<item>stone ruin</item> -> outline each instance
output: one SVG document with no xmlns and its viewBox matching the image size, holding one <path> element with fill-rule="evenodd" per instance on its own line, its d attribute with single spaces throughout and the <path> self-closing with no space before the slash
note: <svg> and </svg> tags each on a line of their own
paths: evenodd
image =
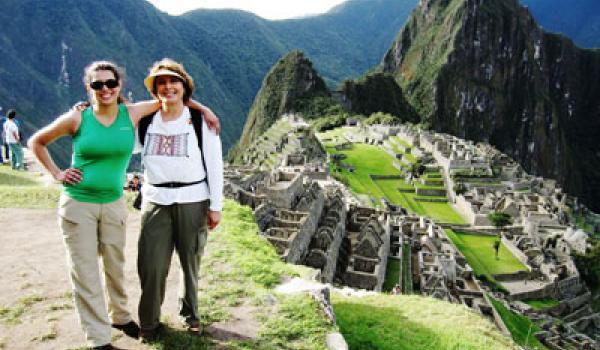
<svg viewBox="0 0 600 350">
<path fill-rule="evenodd" d="M 361 207 L 345 187 L 329 177 L 327 164 L 308 157 L 301 149 L 284 155 L 282 163 L 269 173 L 256 171 L 250 167 L 227 167 L 226 195 L 252 208 L 262 236 L 271 242 L 282 259 L 292 263 L 307 265 L 320 271 L 318 278 L 323 282 L 341 284 L 356 288 L 381 291 L 389 258 L 401 261 L 399 285 L 406 293 L 416 292 L 451 302 L 464 304 L 475 311 L 491 318 L 502 328 L 503 323 L 486 298 L 489 288 L 480 284 L 462 253 L 458 251 L 441 226 L 426 218 L 407 215 L 406 211 L 384 201 L 384 210 Z M 432 179 L 445 184 L 454 207 L 469 221 L 469 225 L 459 229 L 476 233 L 497 234 L 487 217 L 490 212 L 499 211 L 510 214 L 514 224 L 502 231 L 502 243 L 528 269 L 517 273 L 492 276 L 510 293 L 494 295 L 510 309 L 540 322 L 543 331 L 535 335 L 552 349 L 599 349 L 600 317 L 591 308 L 591 295 L 581 280 L 571 257 L 572 252 L 584 252 L 589 246 L 589 234 L 573 228 L 566 210 L 575 200 L 564 194 L 554 181 L 527 175 L 518 164 L 489 145 L 461 140 L 452 136 L 402 126 L 397 129 L 363 127 L 366 133 L 348 132 L 345 140 L 387 145 L 387 139 L 395 133 L 410 145 L 395 143 L 394 147 L 417 156 L 428 166 L 439 168 L 443 179 Z M 559 306 L 536 312 L 522 300 L 553 298 L 559 301 Z M 453 190 L 458 183 L 465 185 L 466 191 L 457 194 Z M 338 147 L 348 147 L 343 141 Z"/>
</svg>

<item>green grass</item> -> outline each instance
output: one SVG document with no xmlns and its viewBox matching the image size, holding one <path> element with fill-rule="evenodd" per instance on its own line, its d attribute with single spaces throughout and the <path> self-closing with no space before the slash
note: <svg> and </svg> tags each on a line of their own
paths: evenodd
<svg viewBox="0 0 600 350">
<path fill-rule="evenodd" d="M 516 349 L 511 340 L 501 335 L 492 323 L 465 307 L 421 296 L 391 295 L 380 295 L 357 298 L 344 297 L 334 293 L 332 300 L 339 328 L 348 343 L 350 349 L 369 350 L 446 350 L 450 349 L 473 350 L 489 350 Z"/>
<path fill-rule="evenodd" d="M 506 308 L 501 302 L 489 296 L 489 298 L 493 306 L 500 315 L 503 321 L 509 330 L 515 342 L 520 345 L 525 346 L 532 349 L 535 348 L 542 350 L 547 348 L 535 338 L 534 334 L 542 329 L 526 317 L 515 313 Z"/>
<path fill-rule="evenodd" d="M 498 239 L 496 236 L 476 235 L 467 234 L 453 231 L 449 229 L 444 230 L 450 238 L 465 257 L 476 274 L 485 276 L 491 281 L 495 281 L 492 275 L 499 274 L 514 273 L 520 271 L 527 271 L 527 269 L 502 243 L 499 250 L 499 258 L 496 260 L 493 244 Z"/>
<path fill-rule="evenodd" d="M 415 201 L 416 193 L 400 193 L 397 188 L 413 188 L 415 187 L 402 179 L 384 180 L 373 180 L 369 175 L 400 175 L 400 171 L 393 166 L 395 158 L 391 156 L 380 147 L 364 144 L 354 144 L 351 150 L 336 151 L 334 147 L 325 145 L 327 152 L 331 154 L 343 153 L 348 157 L 342 161 L 343 164 L 352 165 L 355 169 L 353 173 L 342 167 L 340 171 L 331 163 L 331 173 L 350 188 L 355 194 L 367 196 L 376 200 L 371 203 L 378 206 L 380 198 L 384 197 L 393 204 L 399 205 L 416 214 L 430 217 L 439 222 L 458 224 L 464 224 L 465 220 L 451 207 L 449 203 L 423 202 Z M 320 136 L 333 137 L 334 133 L 330 130 L 330 134 L 325 133 Z"/>
<path fill-rule="evenodd" d="M 306 267 L 283 263 L 272 246 L 268 241 L 261 239 L 251 210 L 226 199 L 222 225 L 209 235 L 208 243 L 210 247 L 202 260 L 199 307 L 202 318 L 201 322 L 206 326 L 211 323 L 227 320 L 231 317 L 230 308 L 238 306 L 251 306 L 257 309 L 257 318 L 262 323 L 258 339 L 249 341 L 236 341 L 228 344 L 228 348 L 235 349 L 324 349 L 325 336 L 333 327 L 328 325 L 318 306 L 310 297 L 305 295 L 295 296 L 275 294 L 272 289 L 286 277 L 306 275 L 310 272 Z M 169 342 L 164 343 L 157 349 L 197 349 L 190 346 L 186 337 L 173 329 Z M 276 300 L 276 305 L 269 305 L 266 300 Z"/>
<path fill-rule="evenodd" d="M 404 294 L 413 294 L 413 285 L 411 263 L 412 256 L 411 251 L 411 245 L 406 243 L 402 247 L 402 290 Z"/>
<path fill-rule="evenodd" d="M 0 307 L 0 321 L 6 324 L 13 325 L 18 324 L 22 322 L 21 318 L 33 305 L 37 303 L 45 300 L 45 297 L 38 295 L 31 295 L 22 297 L 13 305 Z"/>
<path fill-rule="evenodd" d="M 400 278 L 399 273 L 400 275 L 400 260 L 394 259 L 388 257 L 386 271 L 386 275 L 384 283 L 382 289 L 385 292 L 391 292 L 395 285 L 399 283 Z"/>
<path fill-rule="evenodd" d="M 533 309 L 538 311 L 553 307 L 558 305 L 561 303 L 557 300 L 553 299 L 541 299 L 537 300 L 533 300 L 523 301 L 527 304 L 530 305 Z"/>
<path fill-rule="evenodd" d="M 332 174 L 348 185 L 355 193 L 369 195 L 378 199 L 384 196 L 383 192 L 379 188 L 370 177 L 370 175 L 400 175 L 400 172 L 393 165 L 394 158 L 380 148 L 380 147 L 364 144 L 354 144 L 351 150 L 336 151 L 334 147 L 326 147 L 328 153 L 333 154 L 343 153 L 348 157 L 341 162 L 344 164 L 349 165 L 354 167 L 354 171 L 351 172 L 343 168 L 338 172 L 334 164 L 331 165 Z"/>
<path fill-rule="evenodd" d="M 467 222 L 453 209 L 449 203 L 445 202 L 424 202 L 415 200 L 418 196 L 414 193 L 399 192 L 397 188 L 414 188 L 411 184 L 407 183 L 403 180 L 389 180 L 377 180 L 374 182 L 378 187 L 379 191 L 384 194 L 387 199 L 392 203 L 400 205 L 415 214 L 427 216 L 438 222 L 457 224 L 463 224 Z"/>
<path fill-rule="evenodd" d="M 60 186 L 45 186 L 38 182 L 39 178 L 32 173 L 12 170 L 10 167 L 0 165 L 0 207 L 7 208 L 55 208 L 60 194 Z"/>
</svg>

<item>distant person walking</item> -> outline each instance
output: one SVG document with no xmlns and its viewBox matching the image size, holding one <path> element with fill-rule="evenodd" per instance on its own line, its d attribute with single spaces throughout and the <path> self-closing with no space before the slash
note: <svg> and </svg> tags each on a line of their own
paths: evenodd
<svg viewBox="0 0 600 350">
<path fill-rule="evenodd" d="M 31 139 L 29 143 L 31 149 L 40 162 L 56 180 L 64 183 L 64 191 L 60 199 L 58 212 L 60 226 L 63 234 L 74 297 L 80 321 L 89 344 L 94 349 L 119 349 L 111 344 L 111 326 L 121 330 L 130 337 L 138 338 L 140 328 L 133 320 L 128 310 L 123 268 L 124 263 L 125 227 L 127 211 L 123 195 L 123 185 L 126 176 L 125 172 L 134 146 L 134 128 L 142 117 L 158 109 L 160 105 L 157 101 L 147 101 L 129 105 L 120 103 L 124 76 L 121 69 L 112 62 L 97 61 L 85 68 L 84 81 L 92 106 L 83 110 L 72 110 L 57 118 L 54 122 L 37 132 Z M 54 163 L 47 150 L 47 145 L 59 138 L 68 135 L 73 139 L 73 151 L 72 162 L 69 168 L 62 170 Z M 98 257 L 103 261 L 108 307 L 108 312 L 100 273 Z M 212 115 L 209 109 L 205 115 Z"/>
<path fill-rule="evenodd" d="M 6 161 L 9 161 L 8 151 L 5 158 L 4 156 L 4 146 L 5 142 L 4 131 L 4 125 L 7 119 L 5 116 L 0 114 L 0 165 L 4 165 L 4 159 L 6 159 Z"/>
<path fill-rule="evenodd" d="M 24 157 L 23 150 L 21 144 L 21 136 L 19 128 L 15 120 L 16 114 L 15 110 L 10 109 L 7 114 L 7 119 L 4 124 L 3 127 L 5 137 L 5 141 L 8 146 L 10 150 L 10 155 L 11 165 L 12 169 L 21 170 L 25 170 L 24 161 Z"/>
<path fill-rule="evenodd" d="M 153 341 L 161 337 L 160 313 L 165 294 L 166 279 L 174 249 L 178 254 L 181 270 L 179 314 L 188 330 L 196 335 L 201 333 L 200 316 L 198 312 L 198 274 L 200 261 L 207 238 L 207 229 L 214 229 L 220 223 L 222 206 L 223 170 L 221 143 L 219 136 L 210 130 L 202 120 L 202 112 L 185 106 L 194 90 L 193 80 L 182 65 L 170 59 L 164 59 L 153 65 L 145 82 L 146 88 L 161 101 L 161 110 L 141 123 L 139 129 L 139 140 L 143 144 L 142 161 L 145 169 L 144 176 L 141 230 L 138 246 L 138 269 L 142 292 L 138 310 L 139 314 L 142 341 Z"/>
</svg>

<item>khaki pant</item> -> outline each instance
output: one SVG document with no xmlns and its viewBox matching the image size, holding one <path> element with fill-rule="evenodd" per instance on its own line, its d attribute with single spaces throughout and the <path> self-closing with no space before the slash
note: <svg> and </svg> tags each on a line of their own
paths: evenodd
<svg viewBox="0 0 600 350">
<path fill-rule="evenodd" d="M 144 206 L 141 223 L 141 232 L 138 244 L 138 272 L 140 279 L 142 291 L 139 306 L 140 327 L 144 330 L 153 330 L 159 325 L 161 304 L 164 300 L 166 279 L 169 271 L 173 250 L 177 251 L 181 267 L 179 296 L 180 306 L 179 314 L 189 325 L 199 321 L 198 308 L 198 273 L 200 261 L 207 238 L 207 222 L 208 200 L 200 202 L 165 205 L 148 203 Z"/>
<path fill-rule="evenodd" d="M 67 259 L 74 296 L 80 322 L 85 333 L 88 343 L 93 347 L 107 344 L 111 342 L 111 322 L 117 324 L 125 324 L 133 320 L 127 308 L 127 297 L 124 286 L 124 264 L 125 226 L 127 214 L 127 209 L 123 198 L 110 203 L 102 204 L 80 202 L 64 194 L 60 198 L 58 214 L 60 227 L 62 231 L 67 252 Z M 108 313 L 98 259 L 102 259 L 106 289 L 108 297 Z"/>
</svg>

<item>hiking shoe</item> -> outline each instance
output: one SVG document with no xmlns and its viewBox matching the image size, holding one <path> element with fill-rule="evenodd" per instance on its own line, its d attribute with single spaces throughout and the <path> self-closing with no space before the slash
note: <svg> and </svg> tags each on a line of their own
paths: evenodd
<svg viewBox="0 0 600 350">
<path fill-rule="evenodd" d="M 109 343 L 109 344 L 104 345 L 100 346 L 93 347 L 92 349 L 95 350 L 127 350 L 125 349 L 116 347 Z"/>
<path fill-rule="evenodd" d="M 138 339 L 140 331 L 140 329 L 138 325 L 135 321 L 131 321 L 127 323 L 122 325 L 116 324 L 112 324 L 112 327 L 121 331 L 128 336 L 135 339 Z"/>
<path fill-rule="evenodd" d="M 139 334 L 139 338 L 142 343 L 149 343 L 156 342 L 162 339 L 166 331 L 163 324 L 161 323 L 158 327 L 154 328 L 156 329 L 148 330 L 140 329 Z"/>
<path fill-rule="evenodd" d="M 184 326 L 185 326 L 187 331 L 192 334 L 194 335 L 198 335 L 198 336 L 202 334 L 203 328 L 199 321 L 200 320 L 194 320 L 187 322 L 189 321 L 184 322 Z"/>
</svg>

